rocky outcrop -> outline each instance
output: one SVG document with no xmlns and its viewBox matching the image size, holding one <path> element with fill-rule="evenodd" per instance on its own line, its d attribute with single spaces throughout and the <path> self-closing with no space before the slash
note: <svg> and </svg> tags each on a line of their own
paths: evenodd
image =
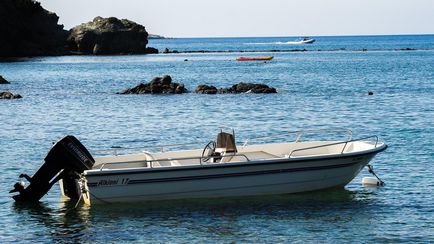
<svg viewBox="0 0 434 244">
<path fill-rule="evenodd" d="M 199 85 L 195 90 L 196 93 L 201 94 L 216 94 L 218 90 L 217 89 L 215 86 L 203 85 Z"/>
<path fill-rule="evenodd" d="M 155 48 L 151 47 L 147 47 L 145 51 L 147 54 L 158 54 L 159 52 L 159 50 Z"/>
<path fill-rule="evenodd" d="M 31 0 L 0 0 L 0 57 L 16 57 L 29 56 L 52 55 L 60 55 L 67 54 L 68 50 L 66 42 L 68 32 L 63 29 L 63 25 L 58 24 L 59 17 L 54 13 L 49 12 L 42 7 L 39 2 Z"/>
<path fill-rule="evenodd" d="M 146 49 L 148 33 L 146 32 L 145 27 L 132 21 L 125 19 L 118 19 L 114 17 L 107 18 L 97 17 L 92 21 L 77 26 L 72 29 L 68 38 L 68 42 L 71 50 L 83 54 L 131 54 L 146 53 Z"/>
<path fill-rule="evenodd" d="M 1 76 L 0 77 L 0 84 L 10 84 L 10 82 L 9 82 Z"/>
<path fill-rule="evenodd" d="M 223 88 L 217 89 L 217 88 L 213 86 L 203 85 L 199 85 L 195 90 L 196 93 L 201 94 L 213 94 L 220 93 L 218 94 L 235 93 L 277 93 L 277 90 L 264 84 L 250 83 L 239 83 L 227 88 Z"/>
<path fill-rule="evenodd" d="M 10 92 L 0 92 L 0 99 L 17 99 L 22 98 L 22 96 L 18 94 L 14 94 Z"/>
<path fill-rule="evenodd" d="M 188 92 L 183 83 L 178 83 L 172 82 L 172 78 L 168 75 L 161 77 L 156 77 L 152 79 L 149 83 L 140 83 L 135 87 L 127 89 L 117 94 L 179 94 Z"/>
<path fill-rule="evenodd" d="M 274 88 L 264 84 L 250 83 L 245 83 L 241 82 L 241 83 L 236 84 L 231 87 L 227 88 L 222 88 L 218 90 L 218 93 L 223 93 L 221 94 L 228 93 L 277 93 L 277 90 Z"/>
</svg>

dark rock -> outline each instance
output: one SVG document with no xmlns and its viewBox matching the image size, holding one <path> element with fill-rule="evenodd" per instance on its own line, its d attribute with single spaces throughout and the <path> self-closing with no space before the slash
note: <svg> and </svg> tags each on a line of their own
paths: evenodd
<svg viewBox="0 0 434 244">
<path fill-rule="evenodd" d="M 165 54 L 169 53 L 169 49 L 168 48 L 164 48 L 163 51 L 164 55 Z"/>
<path fill-rule="evenodd" d="M 22 96 L 18 94 L 14 94 L 10 92 L 0 92 L 0 99 L 17 99 L 22 98 Z"/>
<path fill-rule="evenodd" d="M 140 83 L 135 87 L 127 89 L 117 94 L 179 94 L 188 92 L 183 83 L 178 83 L 172 82 L 172 78 L 168 75 L 161 77 L 156 77 L 152 79 L 149 83 Z"/>
<path fill-rule="evenodd" d="M 10 82 L 9 82 L 1 76 L 0 77 L 0 84 L 10 84 Z"/>
<path fill-rule="evenodd" d="M 368 95 L 373 95 L 375 94 L 371 91 L 368 91 Z"/>
<path fill-rule="evenodd" d="M 150 54 L 157 54 L 159 53 L 158 49 L 152 47 L 148 47 L 145 49 L 145 53 Z"/>
<path fill-rule="evenodd" d="M 0 57 L 15 57 L 30 56 L 53 55 L 61 55 L 69 53 L 66 41 L 68 35 L 67 31 L 63 29 L 63 25 L 58 25 L 58 21 L 59 17 L 54 13 L 49 12 L 43 8 L 40 3 L 32 0 L 0 0 Z"/>
<path fill-rule="evenodd" d="M 114 17 L 104 18 L 97 16 L 93 21 L 76 26 L 72 29 L 67 41 L 72 51 L 84 54 L 129 54 L 146 53 L 148 49 L 146 49 L 148 33 L 146 32 L 145 27 L 127 19 L 122 19 L 120 20 Z"/>
<path fill-rule="evenodd" d="M 217 88 L 214 86 L 203 85 L 199 85 L 195 90 L 196 93 L 203 94 L 216 94 L 217 92 Z"/>
<path fill-rule="evenodd" d="M 171 76 L 167 75 L 164 75 L 161 80 L 163 85 L 169 85 L 172 81 L 172 80 Z"/>
<path fill-rule="evenodd" d="M 268 93 L 277 93 L 277 90 L 264 84 L 250 83 L 245 83 L 241 82 L 241 83 L 233 85 L 232 87 L 226 88 L 222 88 L 218 90 L 218 93 Z"/>
<path fill-rule="evenodd" d="M 402 48 L 398 50 L 405 51 L 414 51 L 417 49 L 411 48 L 407 48 L 409 47 L 405 48 Z"/>
</svg>

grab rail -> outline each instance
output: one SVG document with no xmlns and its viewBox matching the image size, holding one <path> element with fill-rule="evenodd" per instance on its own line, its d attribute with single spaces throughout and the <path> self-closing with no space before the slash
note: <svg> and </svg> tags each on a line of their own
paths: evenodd
<svg viewBox="0 0 434 244">
<path fill-rule="evenodd" d="M 379 139 L 377 135 L 371 135 L 373 136 L 369 136 L 357 139 L 344 141 L 340 142 L 327 144 L 323 145 L 316 146 L 303 148 L 292 150 L 290 154 L 286 157 L 290 158 L 294 152 L 298 152 L 300 151 L 314 149 L 319 148 L 336 145 L 343 144 L 344 144 L 344 146 L 341 151 L 341 154 L 343 154 L 346 147 L 349 142 L 361 141 L 366 139 L 375 137 L 376 139 L 375 143 L 374 148 L 376 148 L 378 143 Z"/>
<path fill-rule="evenodd" d="M 297 143 L 300 139 L 302 135 L 309 133 L 311 134 L 316 133 L 325 133 L 340 132 L 344 132 L 348 133 L 348 137 L 347 141 L 353 140 L 352 139 L 352 130 L 348 129 L 322 129 L 318 130 L 312 130 L 296 131 L 283 133 L 265 136 L 255 137 L 250 138 L 245 141 L 242 147 L 243 147 L 247 146 L 248 142 L 252 140 L 259 139 L 269 138 L 280 137 L 288 135 L 297 135 L 297 137 L 295 141 L 293 141 Z"/>
<path fill-rule="evenodd" d="M 119 151 L 135 150 L 139 150 L 153 148 L 161 148 L 161 152 L 164 152 L 164 149 L 167 148 L 183 146 L 196 145 L 203 143 L 201 142 L 193 142 L 191 143 L 173 144 L 158 145 L 148 146 L 138 147 L 120 148 L 107 149 L 99 150 L 92 151 L 95 152 L 101 153 L 106 152 L 113 152 L 114 155 L 117 156 Z"/>
<path fill-rule="evenodd" d="M 312 130 L 296 131 L 288 132 L 277 134 L 248 138 L 241 147 L 246 147 L 248 143 L 253 140 L 260 139 L 279 137 L 290 135 L 298 135 L 294 142 L 299 142 L 301 138 L 304 134 L 323 133 L 341 132 L 345 132 L 349 135 L 347 141 L 352 140 L 352 131 L 349 129 L 321 129 L 319 130 Z M 95 150 L 92 152 L 99 153 L 111 153 L 116 156 L 119 155 L 119 151 L 138 150 L 159 148 L 162 153 L 166 150 L 164 149 L 183 146 L 189 146 L 202 144 L 204 142 L 194 142 L 190 143 L 168 144 L 137 147 L 131 147 L 121 148 L 123 147 L 107 149 L 99 150 Z M 234 130 L 233 128 L 224 126 L 220 126 L 219 129 L 225 128 Z"/>
<path fill-rule="evenodd" d="M 214 158 L 233 157 L 240 156 L 245 158 L 247 161 L 251 161 L 245 154 L 237 153 L 238 154 L 228 155 L 215 155 L 207 156 L 201 157 L 203 156 L 189 157 L 169 158 L 157 159 L 147 160 L 125 161 L 127 162 L 111 162 L 103 163 L 99 169 L 100 170 L 102 170 L 106 165 L 115 164 L 135 163 L 149 163 L 149 168 L 154 168 L 153 163 L 154 162 L 166 161 L 181 160 L 190 160 L 199 159 L 200 166 L 201 165 L 203 165 L 202 159 L 205 158 Z"/>
</svg>

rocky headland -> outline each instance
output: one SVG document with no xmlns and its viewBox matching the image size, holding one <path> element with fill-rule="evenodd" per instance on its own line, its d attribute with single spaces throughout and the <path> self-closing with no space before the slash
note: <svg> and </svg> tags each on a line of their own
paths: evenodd
<svg viewBox="0 0 434 244">
<path fill-rule="evenodd" d="M 131 54 L 146 53 L 147 49 L 146 49 L 148 33 L 146 31 L 145 27 L 132 21 L 125 19 L 118 19 L 114 17 L 104 18 L 98 16 L 91 21 L 72 28 L 69 36 L 67 40 L 71 51 L 81 54 Z"/>
<path fill-rule="evenodd" d="M 39 2 L 32 0 L 0 0 L 0 58 L 62 55 L 81 54 L 135 54 L 158 53 L 158 49 L 147 47 L 148 39 L 148 34 L 145 27 L 130 20 L 124 19 L 96 17 L 91 21 L 77 26 L 68 31 L 64 29 L 63 25 L 58 24 L 59 17 L 55 14 L 44 9 Z"/>
<path fill-rule="evenodd" d="M 57 24 L 59 18 L 56 14 L 43 9 L 39 2 L 28 0 L 0 0 L 0 57 L 16 57 L 29 56 L 52 55 L 63 55 L 69 53 L 66 41 L 68 35 L 68 31 L 64 30 L 62 25 Z"/>
</svg>

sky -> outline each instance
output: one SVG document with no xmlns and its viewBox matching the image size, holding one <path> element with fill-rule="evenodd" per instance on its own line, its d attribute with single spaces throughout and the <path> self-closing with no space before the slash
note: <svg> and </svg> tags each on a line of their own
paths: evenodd
<svg viewBox="0 0 434 244">
<path fill-rule="evenodd" d="M 60 17 L 59 22 L 69 29 L 79 24 L 90 21 L 96 16 L 126 18 L 145 26 L 149 33 L 162 35 L 168 37 L 233 37 L 274 36 L 320 36 L 343 35 L 379 35 L 402 34 L 434 34 L 434 0 L 76 0 L 72 1 L 62 0 L 39 0 L 44 8 L 55 13 Z"/>
</svg>

